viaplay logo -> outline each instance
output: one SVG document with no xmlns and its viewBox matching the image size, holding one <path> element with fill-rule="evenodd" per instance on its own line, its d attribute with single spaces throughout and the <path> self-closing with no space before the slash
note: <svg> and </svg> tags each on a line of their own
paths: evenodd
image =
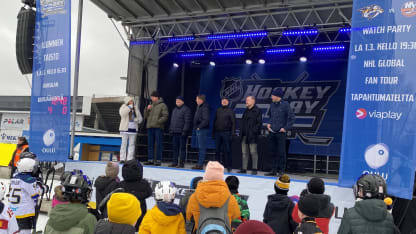
<svg viewBox="0 0 416 234">
<path fill-rule="evenodd" d="M 363 108 L 361 108 L 357 110 L 356 113 L 355 112 L 357 118 L 360 119 L 365 119 L 367 116 L 367 111 Z"/>
<path fill-rule="evenodd" d="M 403 16 L 408 17 L 412 17 L 416 16 L 416 1 L 412 0 L 414 1 L 410 1 L 406 2 L 402 5 L 401 12 Z"/>
</svg>

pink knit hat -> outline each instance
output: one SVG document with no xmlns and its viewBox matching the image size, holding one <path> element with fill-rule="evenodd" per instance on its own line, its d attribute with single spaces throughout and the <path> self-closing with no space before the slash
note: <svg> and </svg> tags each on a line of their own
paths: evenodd
<svg viewBox="0 0 416 234">
<path fill-rule="evenodd" d="M 206 181 L 211 181 L 224 180 L 224 168 L 219 162 L 215 161 L 209 161 L 207 165 L 205 170 L 205 174 L 203 178 Z"/>
</svg>

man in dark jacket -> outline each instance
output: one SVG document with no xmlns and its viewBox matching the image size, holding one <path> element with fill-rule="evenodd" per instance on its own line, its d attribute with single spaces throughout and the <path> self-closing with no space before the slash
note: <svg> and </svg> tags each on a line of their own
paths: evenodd
<svg viewBox="0 0 416 234">
<path fill-rule="evenodd" d="M 282 100 L 283 92 L 280 88 L 276 89 L 272 92 L 272 102 L 270 105 L 270 123 L 266 125 L 269 132 L 269 144 L 271 148 L 269 152 L 273 155 L 272 156 L 274 164 L 271 173 L 264 174 L 267 176 L 276 176 L 277 171 L 279 174 L 284 173 L 286 165 L 286 136 L 287 132 L 292 126 L 295 120 L 295 115 L 294 115 L 289 103 L 286 101 Z"/>
<path fill-rule="evenodd" d="M 204 95 L 198 95 L 196 99 L 197 105 L 198 105 L 194 118 L 193 122 L 193 126 L 196 131 L 198 145 L 199 151 L 199 155 L 198 164 L 191 169 L 201 170 L 203 169 L 203 165 L 205 160 L 207 144 L 208 136 L 209 132 L 210 116 L 210 112 L 208 104 L 206 102 L 206 96 Z"/>
<path fill-rule="evenodd" d="M 172 112 L 170 127 L 170 132 L 172 135 L 173 159 L 173 161 L 170 167 L 174 167 L 183 168 L 185 159 L 186 149 L 186 144 L 187 136 L 191 128 L 191 122 L 192 120 L 191 111 L 184 103 L 184 99 L 181 95 L 176 98 L 176 106 Z M 180 160 L 177 159 L 180 154 Z"/>
<path fill-rule="evenodd" d="M 252 96 L 248 96 L 246 99 L 246 109 L 241 120 L 240 132 L 242 144 L 242 168 L 238 173 L 246 173 L 247 168 L 248 164 L 249 156 L 251 153 L 252 161 L 252 174 L 255 175 L 257 174 L 257 165 L 258 161 L 257 144 L 258 137 L 261 133 L 262 123 L 262 112 L 255 104 L 256 99 Z"/>
<path fill-rule="evenodd" d="M 146 127 L 148 131 L 148 162 L 144 165 L 153 165 L 160 166 L 161 164 L 163 149 L 163 129 L 165 128 L 165 124 L 168 120 L 169 114 L 168 109 L 162 98 L 160 96 L 159 92 L 153 91 L 151 97 L 152 103 L 146 107 L 144 113 L 144 117 L 146 120 Z M 156 164 L 154 161 L 154 146 L 156 140 L 156 147 L 157 151 L 156 158 Z"/>
<path fill-rule="evenodd" d="M 138 220 L 136 224 L 136 230 L 137 232 L 143 218 L 147 211 L 146 201 L 144 200 L 151 196 L 153 192 L 148 181 L 143 178 L 143 167 L 138 160 L 134 159 L 126 162 L 123 166 L 122 171 L 122 176 L 124 180 L 120 182 L 119 187 L 125 189 L 123 190 L 127 193 L 133 194 L 140 202 L 141 209 L 142 213 Z"/>
<path fill-rule="evenodd" d="M 387 211 L 387 207 L 383 200 L 386 196 L 387 192 L 387 187 L 383 178 L 379 175 L 367 174 L 359 178 L 355 186 L 354 193 L 355 191 L 356 202 L 353 208 L 351 208 L 344 212 L 343 218 L 337 234 L 360 234 L 364 233 L 369 234 L 392 234 L 397 233 L 396 228 L 394 224 L 392 215 Z"/>
<path fill-rule="evenodd" d="M 226 98 L 222 98 L 221 103 L 221 107 L 217 108 L 216 115 L 214 120 L 214 124 L 213 135 L 216 140 L 216 160 L 220 162 L 227 168 L 228 172 L 230 172 L 232 168 L 231 140 L 231 136 L 235 134 L 235 114 L 233 110 L 229 106 L 229 100 Z M 224 158 L 221 158 L 221 154 L 222 148 L 224 149 L 223 154 L 224 152 Z"/>
<path fill-rule="evenodd" d="M 294 204 L 287 195 L 289 190 L 290 182 L 290 178 L 287 174 L 283 174 L 275 181 L 274 188 L 276 193 L 268 196 L 268 201 L 266 205 L 263 217 L 264 217 L 263 222 L 269 225 L 273 229 L 276 234 L 289 234 L 293 233 L 296 228 L 297 224 L 291 217 L 292 211 L 294 207 Z"/>
</svg>

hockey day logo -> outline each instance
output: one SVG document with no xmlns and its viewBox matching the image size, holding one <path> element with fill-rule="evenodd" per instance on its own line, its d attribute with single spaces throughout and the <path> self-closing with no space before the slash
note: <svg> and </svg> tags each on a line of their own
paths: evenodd
<svg viewBox="0 0 416 234">
<path fill-rule="evenodd" d="M 294 81 L 284 82 L 279 79 L 262 79 L 258 74 L 254 74 L 248 79 L 244 79 L 233 77 L 227 77 L 222 81 L 222 85 L 220 95 L 230 100 L 230 106 L 234 109 L 237 119 L 241 119 L 244 111 L 246 108 L 244 99 L 248 96 L 254 96 L 256 99 L 256 105 L 264 112 L 263 119 L 266 123 L 270 116 L 270 112 L 271 94 L 274 89 L 282 89 L 284 92 L 283 99 L 288 101 L 296 116 L 296 121 L 292 128 L 288 133 L 288 139 L 294 139 L 297 137 L 306 145 L 312 145 L 329 146 L 333 140 L 333 137 L 328 137 L 316 136 L 327 110 L 325 108 L 328 102 L 338 89 L 340 81 L 336 80 L 328 81 L 307 81 L 309 74 L 304 72 Z"/>
</svg>

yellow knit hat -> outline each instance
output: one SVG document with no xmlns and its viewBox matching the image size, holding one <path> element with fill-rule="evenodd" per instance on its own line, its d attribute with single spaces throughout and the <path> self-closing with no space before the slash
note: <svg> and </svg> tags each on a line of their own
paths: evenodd
<svg viewBox="0 0 416 234">
<path fill-rule="evenodd" d="M 275 185 L 278 189 L 283 190 L 287 190 L 285 191 L 289 190 L 290 182 L 290 177 L 286 174 L 281 175 L 277 180 L 276 179 Z"/>
<path fill-rule="evenodd" d="M 122 224 L 128 224 L 134 226 L 141 214 L 141 209 L 139 200 L 133 195 L 128 193 L 114 193 L 110 198 L 107 204 L 108 217 L 110 222 Z"/>
</svg>

